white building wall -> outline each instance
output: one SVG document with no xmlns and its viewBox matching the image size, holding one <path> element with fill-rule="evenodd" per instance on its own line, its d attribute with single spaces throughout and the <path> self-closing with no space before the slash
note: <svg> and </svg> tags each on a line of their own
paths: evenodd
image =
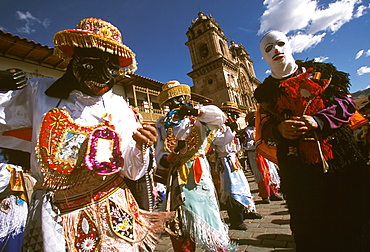
<svg viewBox="0 0 370 252">
<path fill-rule="evenodd" d="M 0 70 L 5 70 L 9 68 L 16 68 L 21 69 L 25 72 L 26 72 L 28 78 L 37 77 L 41 77 L 60 78 L 64 73 L 64 71 L 54 69 L 37 64 L 9 58 L 1 56 L 0 57 Z"/>
</svg>

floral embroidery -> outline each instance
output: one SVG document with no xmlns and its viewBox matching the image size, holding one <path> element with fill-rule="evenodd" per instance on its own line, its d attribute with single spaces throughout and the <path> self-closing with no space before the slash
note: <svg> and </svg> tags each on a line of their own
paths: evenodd
<svg viewBox="0 0 370 252">
<path fill-rule="evenodd" d="M 84 159 L 87 146 L 87 142 L 91 134 L 95 129 L 103 126 L 108 127 L 113 131 L 115 127 L 106 122 L 97 125 L 89 126 L 83 126 L 76 124 L 65 109 L 61 108 L 53 108 L 44 115 L 41 126 L 36 151 L 40 161 L 41 167 L 45 180 L 44 184 L 50 189 L 54 190 L 59 189 L 65 189 L 75 185 L 77 182 L 81 182 L 86 176 L 89 170 L 85 169 Z M 117 146 L 118 140 L 116 136 L 114 146 Z"/>
<path fill-rule="evenodd" d="M 96 226 L 92 218 L 83 210 L 79 212 L 75 242 L 75 247 L 78 252 L 92 252 L 99 251 L 98 248 L 100 241 L 99 234 L 98 234 Z"/>
<path fill-rule="evenodd" d="M 0 203 L 0 211 L 1 211 L 7 214 L 9 213 L 11 209 L 10 206 L 10 200 L 7 198 L 3 199 Z"/>
</svg>

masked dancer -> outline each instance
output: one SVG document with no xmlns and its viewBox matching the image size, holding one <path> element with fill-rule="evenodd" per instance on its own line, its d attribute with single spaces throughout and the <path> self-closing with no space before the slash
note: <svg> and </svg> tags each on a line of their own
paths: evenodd
<svg viewBox="0 0 370 252">
<path fill-rule="evenodd" d="M 348 124 L 356 110 L 354 102 L 348 91 L 349 85 L 348 74 L 337 70 L 335 66 L 329 63 L 323 63 L 312 61 L 303 62 L 294 60 L 288 38 L 280 31 L 270 31 L 263 36 L 260 43 L 260 48 L 263 58 L 269 65 L 271 69 L 271 74 L 255 91 L 255 97 L 260 105 L 257 114 L 256 129 L 261 131 L 262 141 L 268 146 L 277 146 L 277 160 L 280 171 L 281 185 L 288 207 L 291 218 L 290 225 L 294 235 L 297 252 L 308 251 L 369 251 L 369 199 L 367 195 L 369 191 L 369 173 L 366 163 L 357 147 L 351 130 Z M 257 142 L 257 152 L 259 147 Z"/>
<path fill-rule="evenodd" d="M 54 37 L 54 52 L 63 59 L 70 60 L 65 74 L 57 80 L 49 78 L 32 78 L 26 84 L 20 83 L 14 78 L 14 82 L 0 83 L 3 93 L 0 94 L 1 118 L 0 131 L 19 129 L 32 128 L 32 145 L 34 150 L 31 154 L 31 173 L 38 180 L 31 201 L 22 251 L 153 251 L 158 240 L 158 235 L 148 217 L 147 212 L 140 210 L 134 198 L 124 183 L 124 176 L 134 180 L 143 176 L 147 168 L 149 158 L 148 147 L 156 143 L 156 131 L 154 127 L 137 123 L 133 113 L 122 97 L 113 94 L 112 89 L 119 72 L 132 71 L 136 68 L 135 55 L 122 41 L 121 33 L 115 26 L 103 20 L 94 18 L 85 18 L 75 28 L 57 32 Z"/>
<path fill-rule="evenodd" d="M 164 118 L 160 118 L 157 123 L 158 135 L 158 142 L 156 148 L 156 158 L 158 165 L 158 169 L 166 170 L 169 175 L 167 186 L 167 204 L 171 211 L 177 211 L 178 223 L 173 225 L 171 239 L 175 251 L 194 251 L 197 245 L 208 251 L 225 251 L 230 248 L 230 242 L 227 225 L 222 220 L 214 186 L 212 180 L 209 164 L 205 155 L 210 145 L 208 138 L 213 131 L 221 127 L 225 121 L 225 114 L 216 106 L 212 105 L 204 106 L 198 109 L 189 105 L 191 95 L 189 86 L 175 81 L 170 81 L 164 85 L 158 99 L 161 106 L 168 106 L 170 110 Z"/>
</svg>

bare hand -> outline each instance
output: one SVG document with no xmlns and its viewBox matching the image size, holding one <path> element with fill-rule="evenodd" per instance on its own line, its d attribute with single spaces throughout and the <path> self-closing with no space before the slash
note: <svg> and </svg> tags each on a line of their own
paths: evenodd
<svg viewBox="0 0 370 252">
<path fill-rule="evenodd" d="M 138 127 L 137 132 L 134 132 L 132 137 L 136 142 L 136 147 L 141 150 L 143 145 L 147 145 L 148 147 L 156 144 L 157 140 L 157 133 L 156 128 L 150 125 L 145 123 L 144 125 L 143 123 L 143 128 L 139 128 Z"/>
<path fill-rule="evenodd" d="M 293 119 L 298 120 L 304 122 L 306 127 L 308 127 L 308 131 L 314 130 L 314 129 L 318 128 L 318 124 L 314 118 L 312 116 L 308 115 L 304 115 L 301 117 L 293 117 Z"/>
<path fill-rule="evenodd" d="M 283 137 L 290 140 L 295 140 L 307 133 L 308 129 L 308 128 L 303 121 L 291 119 L 287 120 L 285 120 L 280 123 L 277 127 L 278 130 Z"/>
</svg>

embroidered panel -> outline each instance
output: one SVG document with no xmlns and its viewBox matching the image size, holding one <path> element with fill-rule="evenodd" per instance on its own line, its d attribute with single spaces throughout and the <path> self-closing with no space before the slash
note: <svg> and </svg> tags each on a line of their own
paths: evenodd
<svg viewBox="0 0 370 252">
<path fill-rule="evenodd" d="M 75 245 L 76 251 L 81 252 L 95 252 L 99 251 L 100 239 L 96 226 L 93 219 L 86 211 L 83 210 L 79 212 L 75 241 Z"/>
<path fill-rule="evenodd" d="M 58 189 L 65 189 L 70 187 L 83 180 L 91 171 L 85 168 L 84 159 L 87 147 L 87 143 L 90 136 L 94 129 L 104 126 L 114 130 L 114 126 L 107 123 L 107 122 L 92 126 L 83 126 L 76 124 L 65 109 L 61 108 L 53 108 L 44 115 L 39 135 L 38 142 L 36 149 L 41 166 L 42 171 L 45 179 L 44 185 L 53 190 Z"/>
<path fill-rule="evenodd" d="M 192 122 L 192 126 L 191 126 L 189 135 L 185 138 L 185 148 L 182 149 L 176 159 L 180 164 L 184 163 L 194 156 L 194 155 L 199 149 L 202 144 L 202 140 L 200 138 L 200 134 L 198 129 L 194 124 L 194 118 L 191 118 Z M 164 147 L 165 151 L 170 152 L 175 148 L 178 140 L 174 135 L 172 127 L 167 129 L 167 134 L 164 143 Z"/>
<path fill-rule="evenodd" d="M 107 205 L 109 217 L 109 221 L 113 232 L 118 236 L 130 242 L 135 242 L 135 238 L 134 227 L 135 220 L 134 217 L 127 212 L 121 207 L 117 204 L 111 200 L 107 199 Z"/>
</svg>

